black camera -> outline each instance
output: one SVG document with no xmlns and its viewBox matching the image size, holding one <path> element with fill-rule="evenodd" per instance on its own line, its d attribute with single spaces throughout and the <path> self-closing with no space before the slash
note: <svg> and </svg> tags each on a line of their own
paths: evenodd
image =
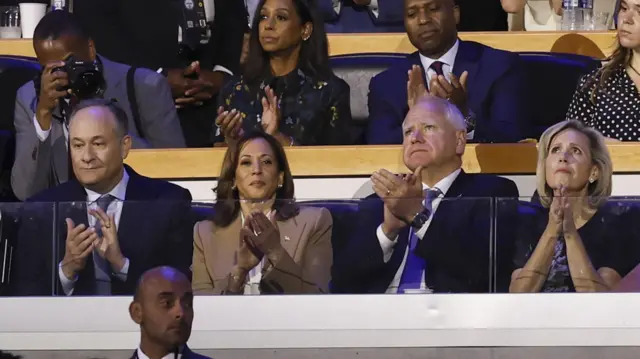
<svg viewBox="0 0 640 359">
<path fill-rule="evenodd" d="M 64 66 L 52 69 L 52 72 L 62 71 L 67 73 L 68 77 L 69 85 L 61 90 L 71 89 L 72 95 L 76 97 L 80 100 L 101 97 L 104 93 L 106 85 L 102 70 L 102 66 L 99 60 L 91 61 L 76 61 L 72 55 L 65 62 Z"/>
</svg>

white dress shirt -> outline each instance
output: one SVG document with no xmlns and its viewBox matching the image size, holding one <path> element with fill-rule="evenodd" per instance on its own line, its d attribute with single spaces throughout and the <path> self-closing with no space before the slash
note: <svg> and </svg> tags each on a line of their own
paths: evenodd
<svg viewBox="0 0 640 359">
<path fill-rule="evenodd" d="M 368 6 L 369 9 L 377 19 L 378 15 L 379 17 L 379 11 L 378 0 L 370 0 L 370 4 Z M 342 2 L 342 0 L 333 0 L 333 5 L 334 11 L 338 14 L 340 13 Z M 396 0 L 399 1 L 401 0 Z"/>
<path fill-rule="evenodd" d="M 176 357 L 174 353 L 169 353 L 162 358 L 163 359 L 181 359 L 182 357 L 182 347 Z M 138 348 L 136 353 L 137 359 L 151 359 L 139 348 Z"/>
<path fill-rule="evenodd" d="M 116 231 L 119 226 L 123 205 L 123 201 L 125 200 L 127 185 L 130 178 L 125 169 L 121 181 L 108 193 L 115 198 L 109 205 L 107 209 L 107 214 L 114 216 Z M 77 278 L 67 278 L 62 269 L 62 261 L 59 265 L 59 276 L 64 293 L 69 296 L 73 294 L 74 288 Z M 98 207 L 97 201 L 102 195 L 85 188 L 87 195 L 87 209 L 97 209 Z M 125 257 L 125 262 L 123 267 L 119 273 L 115 273 L 116 277 L 122 281 L 126 281 L 129 267 L 129 259 Z M 92 216 L 88 214 L 88 223 L 90 227 L 95 227 L 97 220 Z M 96 255 L 94 250 L 94 255 Z"/>
<path fill-rule="evenodd" d="M 459 168 L 438 182 L 433 188 L 439 189 L 442 193 L 432 201 L 432 210 L 431 214 L 426 222 L 415 234 L 422 240 L 426 233 L 440 203 L 455 180 L 461 171 Z M 383 259 L 386 264 L 390 260 L 394 252 L 394 248 L 397 243 L 398 237 L 391 239 L 387 237 L 382 229 L 382 223 L 377 229 L 377 235 L 383 254 Z M 409 246 L 407 246 L 402 262 L 386 292 L 386 293 L 395 294 L 398 289 L 409 251 Z M 422 275 L 421 289 L 427 289 L 424 280 L 424 275 Z M 423 190 L 432 189 L 426 185 L 423 184 Z M 413 234 L 411 230 L 409 236 Z"/>
<path fill-rule="evenodd" d="M 428 88 L 430 80 L 435 74 L 435 71 L 429 67 L 435 62 L 439 61 L 443 63 L 442 71 L 445 77 L 448 81 L 451 81 L 451 73 L 453 69 L 455 61 L 459 46 L 459 40 L 456 40 L 455 44 L 443 55 L 439 59 L 434 59 L 428 58 L 420 54 L 420 60 L 422 65 L 425 70 L 426 78 L 426 84 Z"/>
<path fill-rule="evenodd" d="M 264 256 L 262 260 L 249 272 L 249 280 L 245 284 L 243 294 L 246 295 L 261 295 L 260 285 L 262 278 L 265 264 L 266 256 Z M 241 211 L 242 226 L 244 226 L 245 217 Z M 270 212 L 266 215 L 270 220 L 273 212 Z"/>
</svg>

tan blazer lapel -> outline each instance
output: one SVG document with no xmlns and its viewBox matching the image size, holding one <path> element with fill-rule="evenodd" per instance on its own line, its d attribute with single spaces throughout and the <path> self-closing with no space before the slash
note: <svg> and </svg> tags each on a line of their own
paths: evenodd
<svg viewBox="0 0 640 359">
<path fill-rule="evenodd" d="M 306 223 L 298 222 L 294 216 L 286 221 L 277 223 L 280 234 L 281 244 L 286 251 L 292 258 L 297 263 L 301 261 L 303 253 L 303 251 L 299 251 L 302 235 L 306 227 Z"/>
<path fill-rule="evenodd" d="M 214 286 L 218 285 L 219 281 L 226 280 L 235 263 L 235 252 L 238 246 L 239 240 L 239 235 L 241 227 L 241 216 L 238 216 L 230 225 L 224 228 L 214 226 L 212 237 L 210 244 L 210 248 L 205 249 L 206 262 L 210 264 L 211 276 L 214 282 Z"/>
</svg>

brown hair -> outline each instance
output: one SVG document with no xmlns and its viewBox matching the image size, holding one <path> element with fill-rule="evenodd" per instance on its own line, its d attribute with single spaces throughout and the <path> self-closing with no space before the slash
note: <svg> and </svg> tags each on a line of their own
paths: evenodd
<svg viewBox="0 0 640 359">
<path fill-rule="evenodd" d="M 625 67 L 631 64 L 632 50 L 624 47 L 620 43 L 618 34 L 616 38 L 617 43 L 616 48 L 610 56 L 603 60 L 605 63 L 596 73 L 593 77 L 586 81 L 583 88 L 588 88 L 595 85 L 590 94 L 590 101 L 594 104 L 598 92 L 604 92 L 605 86 L 607 82 L 619 67 L 627 68 Z"/>
<path fill-rule="evenodd" d="M 240 153 L 245 144 L 255 139 L 264 139 L 269 145 L 274 153 L 279 172 L 284 173 L 282 186 L 276 190 L 275 202 L 272 208 L 276 210 L 276 221 L 283 221 L 295 216 L 299 213 L 299 209 L 295 202 L 294 195 L 294 184 L 293 179 L 283 146 L 272 136 L 260 131 L 248 132 L 233 145 L 229 147 L 225 154 L 217 187 L 213 190 L 216 194 L 216 202 L 214 206 L 214 212 L 212 220 L 216 226 L 226 227 L 232 223 L 238 215 L 240 211 L 239 195 L 237 190 L 234 186 L 235 173 L 239 163 Z"/>
</svg>

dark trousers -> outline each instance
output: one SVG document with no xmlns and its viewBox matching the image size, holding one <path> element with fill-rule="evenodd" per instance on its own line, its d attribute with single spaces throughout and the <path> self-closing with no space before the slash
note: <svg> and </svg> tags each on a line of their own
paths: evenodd
<svg viewBox="0 0 640 359">
<path fill-rule="evenodd" d="M 187 147 L 213 147 L 213 138 L 215 127 L 215 120 L 217 116 L 217 108 L 215 100 L 211 100 L 198 107 L 186 107 L 178 110 L 178 113 Z"/>
</svg>

